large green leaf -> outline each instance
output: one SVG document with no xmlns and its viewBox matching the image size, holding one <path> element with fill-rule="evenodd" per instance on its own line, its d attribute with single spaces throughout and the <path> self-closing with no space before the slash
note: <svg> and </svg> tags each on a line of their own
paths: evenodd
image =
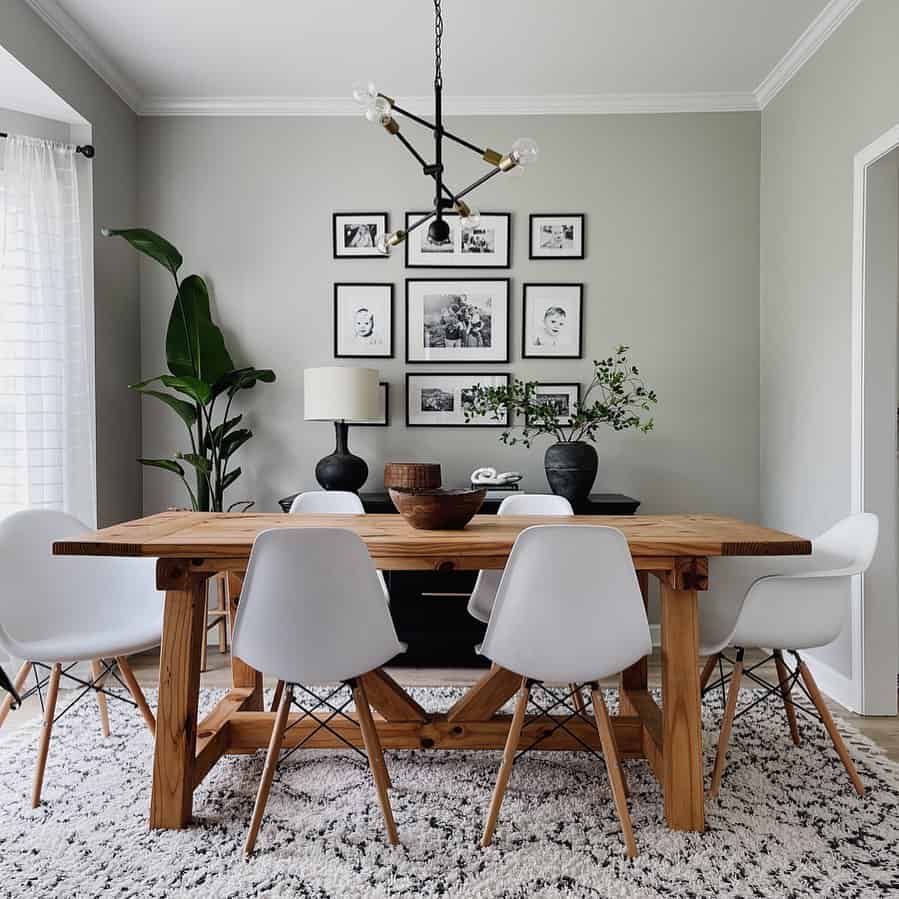
<svg viewBox="0 0 899 899">
<path fill-rule="evenodd" d="M 166 459 L 153 459 L 139 458 L 138 461 L 145 466 L 159 468 L 179 475 L 183 477 L 184 473 L 183 467 L 177 461 Z"/>
<path fill-rule="evenodd" d="M 167 375 L 161 378 L 162 382 L 168 387 L 188 396 L 196 402 L 204 405 L 211 399 L 211 393 L 209 385 L 204 381 L 198 378 L 191 376 L 178 377 Z"/>
<path fill-rule="evenodd" d="M 173 304 L 166 336 L 166 347 L 167 363 L 172 374 L 182 376 L 193 376 L 205 381 L 209 386 L 216 384 L 222 376 L 234 369 L 234 364 L 227 350 L 222 333 L 211 319 L 208 291 L 204 280 L 196 275 L 190 275 L 180 284 L 180 291 Z"/>
<path fill-rule="evenodd" d="M 213 396 L 217 396 L 227 390 L 230 396 L 239 390 L 253 388 L 257 380 L 269 383 L 274 382 L 276 378 L 275 373 L 269 369 L 262 370 L 251 367 L 247 367 L 239 369 L 235 369 L 224 374 L 213 386 Z"/>
<path fill-rule="evenodd" d="M 226 474 L 221 483 L 222 492 L 233 483 L 241 474 L 241 468 L 238 467 Z"/>
<path fill-rule="evenodd" d="M 160 391 L 149 389 L 142 385 L 130 385 L 132 389 L 144 395 L 155 397 L 166 404 L 176 412 L 188 428 L 192 428 L 196 421 L 197 415 L 196 406 L 169 394 Z"/>
<path fill-rule="evenodd" d="M 133 229 L 102 229 L 103 236 L 115 236 L 122 237 L 133 247 L 161 264 L 175 276 L 183 261 L 181 254 L 172 244 L 156 233 L 148 229 L 135 228 Z"/>
<path fill-rule="evenodd" d="M 253 436 L 252 432 L 248 429 L 238 429 L 228 434 L 222 439 L 220 455 L 226 459 L 230 456 Z"/>
<path fill-rule="evenodd" d="M 196 470 L 205 475 L 209 474 L 211 470 L 208 459 L 195 453 L 178 453 L 178 458 L 183 460 L 195 468 Z"/>
</svg>

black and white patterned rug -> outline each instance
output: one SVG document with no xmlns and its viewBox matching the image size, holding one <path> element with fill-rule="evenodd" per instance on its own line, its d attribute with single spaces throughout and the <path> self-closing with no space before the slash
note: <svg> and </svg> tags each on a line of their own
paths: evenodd
<svg viewBox="0 0 899 899">
<path fill-rule="evenodd" d="M 149 832 L 146 827 L 153 744 L 138 714 L 117 703 L 111 705 L 113 737 L 101 738 L 95 703 L 87 700 L 56 725 L 40 810 L 31 810 L 28 801 L 38 729 L 29 727 L 0 741 L 0 895 L 7 897 L 229 897 L 290 896 L 324 899 L 371 897 L 483 897 L 491 899 L 556 899 L 560 897 L 858 897 L 899 896 L 899 769 L 851 727 L 840 724 L 869 793 L 858 799 L 820 725 L 802 721 L 803 746 L 791 744 L 782 709 L 765 702 L 735 724 L 729 765 L 719 800 L 708 804 L 705 834 L 671 833 L 663 825 L 661 791 L 643 762 L 626 762 L 634 827 L 641 855 L 631 863 L 625 855 L 602 763 L 584 754 L 538 753 L 524 757 L 515 767 L 492 847 L 483 851 L 477 846 L 499 763 L 499 752 L 391 752 L 386 755 L 394 786 L 391 795 L 402 846 L 387 846 L 370 776 L 363 761 L 351 752 L 299 751 L 279 770 L 253 860 L 244 861 L 242 851 L 264 755 L 228 757 L 214 769 L 195 796 L 196 825 L 182 832 Z M 704 722 L 707 772 L 713 760 L 720 704 L 708 699 Z M 439 689 L 412 691 L 428 708 L 448 707 L 459 691 Z M 208 709 L 220 694 L 204 690 L 200 701 Z"/>
</svg>

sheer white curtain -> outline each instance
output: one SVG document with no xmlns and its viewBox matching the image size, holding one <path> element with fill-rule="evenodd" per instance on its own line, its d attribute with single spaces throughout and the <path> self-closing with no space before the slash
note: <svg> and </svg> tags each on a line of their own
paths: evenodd
<svg viewBox="0 0 899 899">
<path fill-rule="evenodd" d="M 25 507 L 60 508 L 94 525 L 96 516 L 95 420 L 93 370 L 93 324 L 85 304 L 77 163 L 73 147 L 34 138 L 12 136 L 0 140 L 0 516 Z"/>
</svg>

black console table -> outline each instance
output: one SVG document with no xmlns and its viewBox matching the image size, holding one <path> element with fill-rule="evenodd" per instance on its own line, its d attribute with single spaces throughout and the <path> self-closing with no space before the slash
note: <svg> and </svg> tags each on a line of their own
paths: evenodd
<svg viewBox="0 0 899 899">
<path fill-rule="evenodd" d="M 399 639 L 408 644 L 408 651 L 393 660 L 391 664 L 429 667 L 488 667 L 488 661 L 475 653 L 474 647 L 484 639 L 485 626 L 468 615 L 466 606 L 476 578 L 476 572 L 452 572 L 446 573 L 390 571 L 385 574 L 391 598 L 391 611 Z M 576 510 L 578 514 L 595 515 L 634 515 L 640 505 L 640 501 L 619 493 L 591 494 L 585 506 Z M 386 491 L 359 494 L 367 513 L 397 513 Z M 495 514 L 503 497 L 486 499 L 481 509 L 481 514 Z M 279 506 L 288 513 L 295 494 L 279 500 Z"/>
</svg>

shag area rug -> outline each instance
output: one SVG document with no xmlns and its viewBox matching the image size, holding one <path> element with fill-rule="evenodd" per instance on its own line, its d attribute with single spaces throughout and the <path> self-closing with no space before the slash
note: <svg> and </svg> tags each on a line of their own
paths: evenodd
<svg viewBox="0 0 899 899">
<path fill-rule="evenodd" d="M 861 899 L 899 895 L 899 768 L 850 726 L 840 724 L 869 793 L 858 799 L 820 724 L 802 721 L 803 745 L 791 744 L 782 708 L 763 702 L 735 723 L 729 764 L 719 799 L 707 804 L 707 832 L 700 834 L 671 833 L 663 825 L 661 791 L 643 761 L 627 761 L 631 812 L 640 855 L 634 862 L 626 858 L 604 768 L 587 754 L 533 753 L 516 762 L 492 847 L 483 851 L 477 846 L 500 759 L 499 752 L 402 751 L 385 754 L 394 786 L 391 796 L 402 845 L 387 845 L 371 779 L 364 762 L 352 752 L 299 751 L 284 764 L 275 780 L 254 858 L 245 862 L 242 850 L 265 755 L 227 757 L 214 768 L 194 797 L 195 825 L 181 832 L 149 832 L 146 826 L 153 744 L 137 712 L 117 703 L 110 704 L 113 736 L 101 738 L 95 702 L 87 700 L 62 719 L 54 730 L 41 809 L 31 810 L 28 803 L 38 727 L 27 727 L 0 742 L 0 895 L 7 897 L 240 897 L 283 896 L 334 899 L 362 897 L 480 897 L 492 899 L 556 899 L 560 897 L 837 897 Z M 721 701 L 707 696 L 704 724 L 706 770 L 712 765 Z M 427 708 L 448 707 L 460 691 L 442 688 L 412 691 Z M 220 694 L 204 690 L 200 702 L 208 709 Z"/>
</svg>

